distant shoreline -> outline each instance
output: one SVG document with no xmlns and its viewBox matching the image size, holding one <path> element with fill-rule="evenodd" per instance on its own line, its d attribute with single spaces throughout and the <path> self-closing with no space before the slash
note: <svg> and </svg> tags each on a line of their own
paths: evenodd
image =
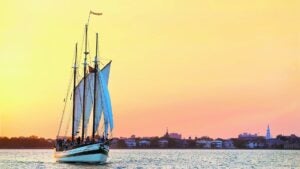
<svg viewBox="0 0 300 169">
<path fill-rule="evenodd" d="M 219 138 L 215 140 L 206 136 L 194 139 L 190 138 L 189 139 L 173 138 L 169 137 L 166 133 L 166 135 L 162 137 L 140 138 L 142 137 L 119 138 L 115 138 L 111 139 L 110 144 L 110 149 L 123 150 L 156 150 L 170 149 L 169 150 L 175 149 L 182 150 L 186 149 L 195 150 L 300 150 L 300 138 L 295 135 L 287 136 L 278 135 L 276 138 L 267 139 L 262 136 L 253 136 L 243 137 L 228 139 L 223 139 Z M 28 137 L 15 137 L 11 138 L 5 137 L 0 137 L 0 149 L 54 149 L 56 143 L 54 139 L 50 139 L 40 138 L 36 136 L 32 136 Z"/>
</svg>

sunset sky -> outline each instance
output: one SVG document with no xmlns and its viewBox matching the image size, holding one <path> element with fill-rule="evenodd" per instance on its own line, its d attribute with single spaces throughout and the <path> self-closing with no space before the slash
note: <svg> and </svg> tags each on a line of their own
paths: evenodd
<svg viewBox="0 0 300 169">
<path fill-rule="evenodd" d="M 1 0 L 0 5 L 0 119 L 0 136 L 26 136 L 35 135 L 44 137 L 55 138 L 69 81 L 75 43 L 79 42 L 81 46 L 84 27 L 90 10 L 103 12 L 103 16 L 91 17 L 89 34 L 92 57 L 94 56 L 94 34 L 99 31 L 101 56 L 112 59 L 111 75 L 109 84 L 115 121 L 114 136 L 129 136 L 133 134 L 140 136 L 148 136 L 163 135 L 168 126 L 169 132 L 180 132 L 185 137 L 207 135 L 213 137 L 236 137 L 239 133 L 248 132 L 265 135 L 266 125 L 270 124 L 272 135 L 294 133 L 300 136 L 300 3 L 296 0 L 191 0 L 150 0 L 144 1 L 122 0 L 94 0 L 90 1 L 58 0 L 28 0 L 24 1 L 12 0 Z"/>
</svg>

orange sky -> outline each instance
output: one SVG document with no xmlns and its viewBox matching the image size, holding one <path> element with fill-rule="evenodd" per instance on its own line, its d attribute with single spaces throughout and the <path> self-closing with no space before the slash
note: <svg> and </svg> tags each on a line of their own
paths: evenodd
<svg viewBox="0 0 300 169">
<path fill-rule="evenodd" d="M 162 135 L 168 126 L 170 132 L 181 132 L 185 137 L 208 135 L 212 137 L 235 137 L 243 131 L 264 135 L 266 127 L 270 124 L 272 135 L 294 133 L 300 136 L 300 42 L 300 24 L 299 3 L 295 0 L 225 0 L 211 1 L 197 0 L 183 1 L 179 0 L 167 1 L 156 0 L 146 1 L 117 0 L 67 1 L 54 0 L 48 1 L 30 0 L 26 1 L 2 0 L 0 4 L 0 79 L 0 136 L 25 136 L 34 135 L 55 138 L 57 131 L 70 74 L 75 42 L 82 42 L 83 29 L 90 9 L 105 13 L 100 17 L 93 17 L 90 24 L 90 39 L 94 40 L 94 32 L 99 31 L 101 55 L 113 60 L 109 86 L 111 93 L 115 122 L 114 136 L 129 136 L 133 134 L 144 136 Z M 94 41 L 90 41 L 93 46 Z"/>
</svg>

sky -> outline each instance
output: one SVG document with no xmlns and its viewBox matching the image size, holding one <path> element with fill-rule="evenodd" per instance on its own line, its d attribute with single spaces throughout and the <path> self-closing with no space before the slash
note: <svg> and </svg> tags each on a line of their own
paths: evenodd
<svg viewBox="0 0 300 169">
<path fill-rule="evenodd" d="M 71 75 L 75 43 L 78 42 L 81 50 L 84 25 L 87 21 L 89 11 L 103 12 L 102 16 L 92 16 L 89 28 L 89 44 L 92 58 L 94 54 L 94 44 L 95 33 L 99 31 L 100 41 L 100 57 L 112 60 L 111 72 L 109 85 L 115 122 L 114 136 L 129 136 L 133 134 L 140 136 L 162 136 L 166 131 L 182 133 L 184 137 L 206 136 L 229 138 L 244 132 L 257 133 L 264 136 L 269 123 L 272 135 L 283 134 L 300 134 L 300 23 L 299 0 L 213 0 L 209 1 L 199 0 L 158 0 L 144 1 L 122 0 L 92 0 L 88 1 L 78 0 L 49 0 L 45 1 L 35 0 L 20 1 L 14 0 L 1 0 L 0 5 L 0 120 L 0 136 L 26 136 L 35 135 L 52 139 L 56 136 L 63 107 L 63 102 Z"/>
</svg>

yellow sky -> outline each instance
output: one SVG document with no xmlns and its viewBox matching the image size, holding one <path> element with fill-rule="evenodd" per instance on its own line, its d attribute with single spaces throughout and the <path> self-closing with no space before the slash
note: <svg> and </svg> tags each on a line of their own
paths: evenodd
<svg viewBox="0 0 300 169">
<path fill-rule="evenodd" d="M 114 136 L 128 136 L 132 134 L 149 136 L 163 134 L 167 126 L 171 132 L 179 132 L 187 136 L 195 136 L 208 135 L 214 137 L 232 137 L 244 131 L 263 134 L 268 123 L 274 134 L 300 134 L 300 66 L 300 24 L 299 3 L 295 0 L 220 0 L 216 1 L 192 0 L 187 1 L 175 0 L 159 0 L 141 1 L 123 0 L 65 1 L 56 0 L 48 1 L 30 0 L 26 1 L 2 0 L 0 4 L 0 79 L 0 136 L 21 136 L 36 135 L 55 138 L 70 75 L 75 41 L 82 42 L 83 29 L 90 9 L 105 13 L 100 17 L 93 17 L 90 24 L 90 43 L 93 57 L 94 33 L 98 31 L 100 35 L 100 54 L 113 60 L 109 86 L 111 93 L 116 126 Z"/>
</svg>

